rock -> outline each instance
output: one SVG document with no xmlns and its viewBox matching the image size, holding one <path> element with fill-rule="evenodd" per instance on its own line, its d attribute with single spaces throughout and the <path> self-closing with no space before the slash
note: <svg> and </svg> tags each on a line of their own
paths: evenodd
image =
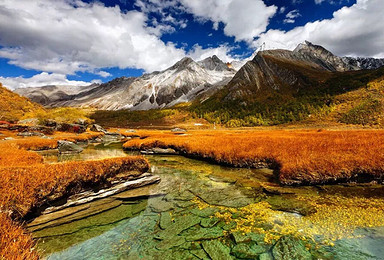
<svg viewBox="0 0 384 260">
<path fill-rule="evenodd" d="M 57 122 L 51 119 L 47 119 L 49 120 L 46 120 L 44 125 L 48 127 L 56 127 L 57 126 Z"/>
<path fill-rule="evenodd" d="M 83 148 L 82 148 L 76 144 L 72 142 L 68 141 L 58 141 L 58 147 L 59 153 L 81 153 L 83 150 Z"/>
<path fill-rule="evenodd" d="M 182 234 L 186 239 L 188 241 L 196 241 L 203 240 L 216 239 L 224 236 L 224 234 L 222 229 L 217 227 L 212 227 L 214 228 L 200 228 L 193 230 L 188 230 L 182 233 Z"/>
<path fill-rule="evenodd" d="M 150 207 L 153 212 L 157 212 L 157 213 L 169 211 L 173 209 L 174 207 L 173 203 L 172 203 L 162 200 L 162 198 L 153 198 L 149 207 Z"/>
<path fill-rule="evenodd" d="M 202 217 L 208 217 L 213 215 L 219 210 L 215 208 L 206 208 L 201 210 L 197 209 L 192 209 L 190 212 L 195 215 Z"/>
<path fill-rule="evenodd" d="M 86 131 L 86 127 L 83 125 L 75 124 L 71 124 L 63 123 L 61 124 L 57 124 L 55 128 L 56 131 L 68 132 L 79 133 L 84 133 Z"/>
<path fill-rule="evenodd" d="M 308 260 L 312 259 L 312 257 L 310 253 L 305 247 L 302 241 L 296 238 L 289 236 L 285 236 L 281 238 L 277 241 L 277 243 L 273 246 L 272 250 L 272 254 L 275 260 L 297 259 L 298 260 Z"/>
<path fill-rule="evenodd" d="M 178 235 L 179 234 L 183 231 L 195 225 L 200 223 L 200 218 L 197 217 L 192 215 L 188 215 L 186 216 L 182 216 L 175 219 L 175 222 L 166 229 L 156 234 L 155 238 L 161 240 Z"/>
<path fill-rule="evenodd" d="M 173 149 L 169 148 L 165 149 L 156 147 L 154 148 L 141 151 L 142 154 L 167 154 L 176 155 L 179 153 L 177 152 Z"/>
<path fill-rule="evenodd" d="M 39 124 L 39 120 L 36 118 L 31 118 L 27 119 L 21 120 L 16 123 L 20 124 L 25 125 L 30 125 L 37 126 Z"/>
<path fill-rule="evenodd" d="M 255 259 L 261 254 L 265 252 L 266 250 L 264 247 L 260 246 L 255 243 L 240 243 L 233 247 L 232 252 L 232 254 L 239 258 L 254 259 Z"/>
<path fill-rule="evenodd" d="M 173 132 L 187 132 L 187 130 L 182 128 L 174 128 L 170 131 Z"/>
<path fill-rule="evenodd" d="M 179 236 L 175 236 L 168 239 L 163 240 L 156 245 L 156 248 L 160 250 L 164 250 L 169 249 L 171 248 L 180 246 L 186 242 L 184 238 Z"/>
<path fill-rule="evenodd" d="M 255 242 L 260 245 L 260 244 L 264 244 L 264 239 L 265 235 L 264 234 L 250 233 L 244 234 L 241 232 L 238 231 L 230 233 L 237 244 L 242 243 L 247 243 L 252 241 Z"/>
<path fill-rule="evenodd" d="M 272 255 L 268 252 L 260 254 L 259 259 L 260 260 L 274 260 Z"/>
<path fill-rule="evenodd" d="M 44 212 L 44 214 L 64 209 L 70 207 L 87 203 L 96 200 L 109 197 L 115 194 L 128 190 L 159 182 L 161 177 L 151 175 L 144 177 L 140 178 L 123 182 L 106 189 L 103 189 L 96 192 L 92 191 L 88 191 L 74 195 L 69 197 L 66 204 L 57 207 L 53 207 L 47 208 Z"/>
<path fill-rule="evenodd" d="M 20 132 L 22 133 L 18 133 L 17 136 L 29 137 L 34 136 L 41 136 L 41 137 L 45 135 L 39 132 Z"/>
<path fill-rule="evenodd" d="M 233 258 L 234 257 L 230 256 L 230 248 L 222 244 L 220 241 L 216 240 L 212 240 L 210 241 L 206 241 L 202 242 L 202 244 L 203 248 L 212 260 L 232 260 Z"/>
<path fill-rule="evenodd" d="M 165 195 L 165 193 L 161 191 L 155 191 L 154 189 L 156 184 L 152 184 L 154 185 L 150 185 L 134 189 L 119 193 L 115 195 L 113 195 L 113 198 L 116 198 L 122 200 L 134 200 L 142 198 L 150 197 L 154 197 L 158 196 Z"/>
<path fill-rule="evenodd" d="M 191 253 L 199 259 L 204 260 L 209 260 L 209 258 L 205 251 L 202 249 L 196 249 L 194 250 L 190 250 Z"/>
<path fill-rule="evenodd" d="M 212 218 L 204 218 L 201 222 L 201 226 L 207 228 L 209 228 L 214 226 L 220 221 L 216 218 L 214 217 Z"/>
<path fill-rule="evenodd" d="M 97 124 L 93 124 L 90 129 L 92 131 L 97 132 L 101 132 L 106 134 L 107 132 L 104 128 Z"/>
<path fill-rule="evenodd" d="M 166 229 L 171 225 L 172 225 L 173 222 L 172 221 L 171 216 L 169 212 L 162 212 L 160 216 L 160 220 L 159 224 L 160 228 L 164 230 L 165 229 Z"/>
<path fill-rule="evenodd" d="M 88 125 L 88 121 L 87 120 L 82 118 L 78 118 L 76 121 L 77 124 L 82 125 Z"/>
</svg>

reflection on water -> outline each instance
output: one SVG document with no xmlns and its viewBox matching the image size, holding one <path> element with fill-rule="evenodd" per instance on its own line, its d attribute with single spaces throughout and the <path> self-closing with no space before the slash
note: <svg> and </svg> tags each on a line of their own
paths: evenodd
<svg viewBox="0 0 384 260">
<path fill-rule="evenodd" d="M 163 178 L 159 184 L 119 194 L 109 198 L 40 217 L 30 224 L 29 228 L 39 240 L 38 247 L 50 259 L 242 259 L 272 259 L 272 254 L 277 260 L 282 254 L 287 259 L 308 259 L 312 257 L 322 259 L 383 259 L 384 225 L 383 186 L 335 186 L 283 188 L 273 183 L 273 176 L 270 170 L 237 169 L 219 166 L 178 156 L 147 156 L 152 166 L 151 171 Z M 44 155 L 47 162 L 106 158 L 125 155 L 119 144 L 105 147 L 101 145 L 87 147 L 83 153 L 73 156 L 58 156 L 53 153 Z"/>
</svg>

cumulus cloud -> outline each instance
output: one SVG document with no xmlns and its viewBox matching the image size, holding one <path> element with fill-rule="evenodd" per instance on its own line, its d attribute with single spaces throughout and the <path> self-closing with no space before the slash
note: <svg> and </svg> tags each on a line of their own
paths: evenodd
<svg viewBox="0 0 384 260">
<path fill-rule="evenodd" d="M 122 12 L 118 6 L 112 7 L 106 7 L 100 3 L 96 2 L 88 4 L 77 0 L 63 0 L 59 1 L 53 0 L 40 1 L 20 0 L 16 1 L 10 0 L 2 0 L 0 4 L 0 45 L 4 47 L 0 49 L 0 57 L 10 59 L 10 63 L 25 68 L 64 74 L 72 74 L 78 71 L 94 71 L 98 68 L 108 67 L 131 68 L 139 68 L 148 71 L 163 69 L 175 62 L 184 56 L 184 50 L 176 48 L 172 43 L 165 43 L 159 39 L 159 35 L 168 28 L 147 25 L 147 17 L 144 13 L 136 11 Z"/>
<path fill-rule="evenodd" d="M 179 0 L 187 10 L 195 16 L 203 20 L 211 20 L 214 24 L 214 29 L 217 29 L 219 23 L 224 23 L 224 33 L 228 36 L 234 36 L 237 41 L 241 41 L 242 40 L 250 42 L 261 33 L 265 31 L 269 23 L 269 19 L 277 12 L 277 6 L 266 6 L 262 0 L 183 0 Z"/>
<path fill-rule="evenodd" d="M 0 77 L 0 82 L 6 87 L 12 90 L 18 88 L 32 87 L 36 87 L 48 85 L 62 85 L 81 86 L 85 86 L 95 82 L 74 81 L 67 79 L 66 75 L 54 73 L 41 72 L 41 73 L 28 78 L 22 76 L 18 77 Z"/>
<path fill-rule="evenodd" d="M 382 5 L 382 0 L 357 0 L 357 3 L 349 7 L 344 7 L 334 13 L 332 19 L 329 19 L 307 23 L 305 26 L 297 27 L 287 32 L 279 30 L 270 30 L 265 33 L 261 34 L 260 38 L 254 42 L 256 46 L 260 46 L 265 42 L 269 46 L 282 46 L 287 49 L 293 49 L 301 42 L 308 40 L 312 42 L 323 46 L 338 55 L 384 57 L 384 52 L 383 48 L 384 44 L 384 17 L 382 12 L 382 8 L 377 8 Z"/>
</svg>

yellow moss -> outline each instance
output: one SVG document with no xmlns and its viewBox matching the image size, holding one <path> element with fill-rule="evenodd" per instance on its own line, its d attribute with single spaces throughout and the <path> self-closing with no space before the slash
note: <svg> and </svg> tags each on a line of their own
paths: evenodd
<svg viewBox="0 0 384 260">
<path fill-rule="evenodd" d="M 265 243 L 271 243 L 277 240 L 282 236 L 287 235 L 292 235 L 304 240 L 313 240 L 317 237 L 323 237 L 323 243 L 332 246 L 334 241 L 344 238 L 354 238 L 359 237 L 353 233 L 358 228 L 367 228 L 371 227 L 384 226 L 384 199 L 360 198 L 359 197 L 347 198 L 334 195 L 330 195 L 323 197 L 300 196 L 296 198 L 304 204 L 312 206 L 316 209 L 315 213 L 305 216 L 273 210 L 269 204 L 264 201 L 256 203 L 237 209 L 236 208 L 212 206 L 198 199 L 193 200 L 201 210 L 210 206 L 219 210 L 214 216 L 227 223 L 235 222 L 237 226 L 230 231 L 232 232 L 253 233 L 265 234 Z M 262 226 L 266 224 L 272 225 L 270 230 L 267 230 Z M 240 217 L 233 218 L 233 213 L 237 213 Z"/>
</svg>

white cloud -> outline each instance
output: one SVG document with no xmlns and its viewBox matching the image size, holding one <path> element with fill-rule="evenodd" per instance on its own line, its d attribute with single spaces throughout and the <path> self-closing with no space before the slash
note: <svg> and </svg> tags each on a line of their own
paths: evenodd
<svg viewBox="0 0 384 260">
<path fill-rule="evenodd" d="M 214 24 L 214 29 L 218 27 L 218 23 L 224 23 L 224 33 L 228 36 L 234 36 L 237 41 L 241 41 L 242 40 L 250 42 L 261 33 L 265 31 L 268 25 L 270 19 L 277 11 L 277 6 L 266 6 L 262 0 L 182 0 L 178 0 L 181 2 L 188 12 L 201 19 L 206 20 L 211 20 Z"/>
<path fill-rule="evenodd" d="M 112 76 L 113 75 L 108 72 L 104 71 L 99 71 L 97 72 L 96 73 L 96 74 L 104 78 Z"/>
<path fill-rule="evenodd" d="M 315 0 L 316 5 L 317 4 L 320 4 L 326 0 Z"/>
<path fill-rule="evenodd" d="M 297 9 L 291 11 L 286 14 L 286 20 L 285 18 L 283 22 L 286 23 L 294 23 L 296 18 L 301 16 L 301 15 Z"/>
<path fill-rule="evenodd" d="M 48 85 L 62 85 L 81 86 L 85 86 L 90 84 L 94 82 L 75 81 L 67 79 L 66 75 L 54 73 L 50 73 L 43 72 L 28 78 L 22 76 L 18 77 L 0 77 L 0 82 L 6 87 L 10 89 L 22 88 L 29 87 L 36 87 Z"/>
<path fill-rule="evenodd" d="M 279 13 L 281 14 L 285 13 L 286 9 L 286 8 L 287 7 L 283 6 L 279 8 Z"/>
<path fill-rule="evenodd" d="M 350 7 L 344 7 L 334 13 L 332 19 L 329 19 L 307 23 L 305 26 L 297 27 L 287 32 L 276 30 L 271 30 L 261 35 L 259 39 L 255 42 L 255 46 L 259 46 L 265 41 L 268 47 L 276 45 L 283 46 L 287 49 L 293 49 L 301 42 L 308 40 L 312 42 L 323 46 L 338 55 L 365 56 L 384 57 L 384 15 L 381 7 L 383 4 L 382 0 L 357 0 L 357 3 Z"/>
<path fill-rule="evenodd" d="M 1 57 L 10 59 L 10 63 L 24 68 L 64 74 L 72 74 L 78 71 L 87 71 L 92 72 L 100 68 L 108 67 L 133 68 L 141 68 L 147 71 L 157 70 L 165 68 L 183 57 L 185 53 L 183 49 L 178 49 L 171 43 L 165 43 L 158 38 L 163 31 L 172 30 L 167 26 L 151 27 L 147 26 L 147 16 L 143 13 L 136 11 L 122 12 L 119 7 L 107 7 L 97 2 L 89 4 L 75 0 L 49 0 L 41 1 L 19 0 L 1 0 L 0 5 L 0 46 L 4 46 L 0 50 Z"/>
<path fill-rule="evenodd" d="M 197 44 L 193 46 L 193 48 L 186 54 L 196 61 L 199 61 L 211 56 L 215 55 L 219 57 L 222 61 L 226 62 L 230 62 L 234 59 L 229 53 L 233 48 L 230 47 L 226 45 L 222 45 L 216 48 L 208 48 L 204 49 L 199 45 Z"/>
</svg>

